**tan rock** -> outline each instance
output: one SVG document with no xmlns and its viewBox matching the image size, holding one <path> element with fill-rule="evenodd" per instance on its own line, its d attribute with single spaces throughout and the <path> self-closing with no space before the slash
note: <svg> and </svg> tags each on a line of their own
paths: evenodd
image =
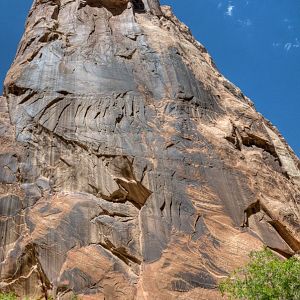
<svg viewBox="0 0 300 300">
<path fill-rule="evenodd" d="M 136 299 L 140 300 L 193 299 L 221 299 L 216 285 L 231 271 L 247 261 L 249 252 L 265 245 L 287 258 L 300 250 L 299 161 L 277 130 L 256 111 L 252 102 L 237 88 L 219 73 L 205 48 L 193 38 L 188 28 L 173 15 L 170 7 L 160 7 L 158 0 L 72 0 L 48 1 L 36 0 L 33 5 L 16 58 L 5 79 L 5 97 L 0 97 L 0 218 L 1 232 L 0 289 L 36 299 L 46 298 L 49 294 L 58 299 L 72 299 L 75 293 L 81 299 Z"/>
</svg>

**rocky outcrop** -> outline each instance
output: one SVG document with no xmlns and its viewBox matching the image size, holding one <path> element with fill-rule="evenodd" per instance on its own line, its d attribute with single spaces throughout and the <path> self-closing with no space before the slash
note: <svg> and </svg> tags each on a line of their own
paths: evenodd
<svg viewBox="0 0 300 300">
<path fill-rule="evenodd" d="M 0 205 L 1 239 L 0 287 L 2 291 L 13 291 L 21 297 L 26 295 L 34 299 L 71 299 L 75 294 L 81 299 L 218 299 L 217 282 L 246 260 L 249 252 L 265 245 L 287 258 L 300 250 L 299 161 L 275 128 L 258 113 L 249 99 L 219 73 L 204 47 L 194 40 L 187 27 L 179 22 L 168 7 L 160 7 L 157 0 L 36 0 L 33 4 L 17 55 L 5 81 L 5 94 L 0 103 L 0 132 L 1 136 L 0 171 Z"/>
</svg>

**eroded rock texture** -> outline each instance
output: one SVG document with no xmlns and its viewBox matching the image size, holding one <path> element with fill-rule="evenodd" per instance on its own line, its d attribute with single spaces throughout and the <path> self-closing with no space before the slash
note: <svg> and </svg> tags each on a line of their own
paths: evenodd
<svg viewBox="0 0 300 300">
<path fill-rule="evenodd" d="M 218 72 L 204 47 L 194 40 L 188 29 L 173 16 L 169 7 L 160 7 L 157 0 L 36 0 L 33 4 L 16 58 L 5 80 L 5 94 L 0 103 L 0 125 L 1 145 L 0 161 L 1 291 L 15 291 L 22 298 L 25 294 L 33 299 L 44 299 L 51 295 L 58 299 L 71 299 L 75 293 L 82 299 L 220 299 L 216 284 L 230 271 L 244 263 L 250 251 L 265 245 L 287 258 L 300 250 L 299 196 L 299 161 L 274 127 L 256 112 L 251 102 Z"/>
</svg>

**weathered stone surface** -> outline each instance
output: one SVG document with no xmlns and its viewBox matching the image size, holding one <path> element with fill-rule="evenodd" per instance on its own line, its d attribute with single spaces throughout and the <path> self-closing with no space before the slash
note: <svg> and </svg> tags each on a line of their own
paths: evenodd
<svg viewBox="0 0 300 300">
<path fill-rule="evenodd" d="M 249 99 L 219 73 L 204 47 L 194 40 L 188 28 L 177 20 L 168 7 L 160 7 L 157 0 L 60 0 L 50 1 L 36 0 L 33 4 L 16 58 L 5 80 L 5 97 L 0 98 L 0 134 L 3 141 L 0 148 L 0 224 L 1 236 L 0 289 L 39 299 L 52 295 L 58 299 L 71 299 L 74 294 L 86 299 L 220 299 L 216 284 L 229 272 L 242 264 L 251 250 L 258 249 L 264 244 L 286 258 L 300 251 L 299 192 L 300 171 L 298 159 L 275 128 L 258 113 Z"/>
</svg>

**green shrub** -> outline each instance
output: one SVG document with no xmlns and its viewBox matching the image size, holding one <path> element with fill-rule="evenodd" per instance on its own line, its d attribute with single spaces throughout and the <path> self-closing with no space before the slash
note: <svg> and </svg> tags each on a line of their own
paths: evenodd
<svg viewBox="0 0 300 300">
<path fill-rule="evenodd" d="M 300 260 L 296 258 L 292 258 L 284 260 L 280 259 L 276 256 L 270 250 L 265 248 L 264 250 L 250 253 L 250 261 L 246 266 L 235 271 L 225 280 L 218 286 L 223 296 L 226 295 L 230 299 L 257 300 L 300 300 Z"/>
<path fill-rule="evenodd" d="M 0 293 L 0 300 L 17 300 L 17 298 L 15 294 L 13 293 Z"/>
</svg>

